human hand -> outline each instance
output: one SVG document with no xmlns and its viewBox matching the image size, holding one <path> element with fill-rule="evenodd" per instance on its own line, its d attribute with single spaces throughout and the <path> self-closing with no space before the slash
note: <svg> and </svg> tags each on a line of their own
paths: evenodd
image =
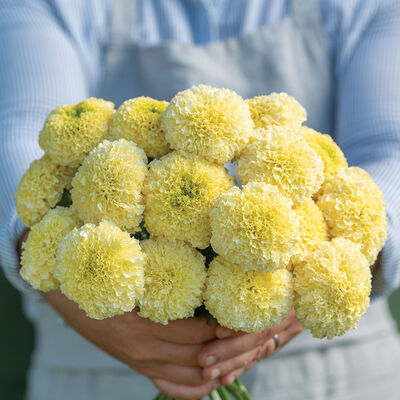
<svg viewBox="0 0 400 400">
<path fill-rule="evenodd" d="M 200 398 L 206 395 L 220 385 L 218 381 L 205 379 L 202 375 L 202 370 L 197 361 L 197 355 L 206 341 L 216 338 L 216 321 L 208 326 L 204 317 L 189 318 L 185 320 L 172 321 L 166 326 L 154 323 L 148 319 L 140 318 L 135 311 L 101 321 L 88 318 L 83 311 L 78 308 L 77 304 L 68 299 L 58 290 L 42 294 L 52 306 L 71 327 L 102 350 L 149 378 L 158 389 L 171 397 L 178 397 L 183 399 Z M 23 249 L 22 244 L 28 238 L 29 228 L 22 233 L 17 245 L 17 251 L 21 257 Z"/>
<path fill-rule="evenodd" d="M 217 326 L 216 331 L 218 339 L 212 341 L 201 349 L 198 358 L 200 365 L 205 366 L 202 374 L 205 379 L 212 381 L 218 378 L 222 385 L 230 385 L 232 381 L 251 368 L 259 361 L 272 355 L 283 346 L 303 330 L 295 315 L 294 309 L 292 310 L 279 326 L 264 330 L 258 334 L 251 334 L 240 332 L 235 332 L 221 326 Z M 279 338 L 279 348 L 275 349 L 275 342 L 273 337 L 276 333 Z"/>
<path fill-rule="evenodd" d="M 107 353 L 126 364 L 136 371 L 148 377 L 158 389 L 171 397 L 178 397 L 184 399 L 202 398 L 220 385 L 218 380 L 210 380 L 202 376 L 202 370 L 198 363 L 197 357 L 205 342 L 216 338 L 216 321 L 208 326 L 204 317 L 197 317 L 173 321 L 166 325 L 157 324 L 147 319 L 139 317 L 135 311 L 103 320 L 96 320 L 88 318 L 83 311 L 79 310 L 77 304 L 69 300 L 59 291 L 52 291 L 43 294 L 46 299 L 72 328 Z"/>
<path fill-rule="evenodd" d="M 20 258 L 23 250 L 23 244 L 27 239 L 29 235 L 30 229 L 28 228 L 26 228 L 22 233 L 19 238 L 17 242 L 17 251 Z"/>
</svg>

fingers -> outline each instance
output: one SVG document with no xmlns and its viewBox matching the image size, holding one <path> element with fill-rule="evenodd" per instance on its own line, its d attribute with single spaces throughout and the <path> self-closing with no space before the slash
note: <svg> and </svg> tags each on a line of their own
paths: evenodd
<svg viewBox="0 0 400 400">
<path fill-rule="evenodd" d="M 245 334 L 244 332 L 236 331 L 230 329 L 222 326 L 221 325 L 217 325 L 216 330 L 216 334 L 217 338 L 222 339 L 229 338 L 227 337 L 239 336 Z"/>
<path fill-rule="evenodd" d="M 245 334 L 231 337 L 231 338 L 215 340 L 204 346 L 202 350 L 199 352 L 198 359 L 199 364 L 205 367 L 237 356 L 247 352 L 262 344 L 272 336 L 270 330 L 265 330 L 259 334 Z"/>
<path fill-rule="evenodd" d="M 273 339 L 270 339 L 262 345 L 244 355 L 236 357 L 236 362 L 230 362 L 233 360 L 230 360 L 222 364 L 221 371 L 223 368 L 225 372 L 221 375 L 220 382 L 223 385 L 228 385 L 232 383 L 234 379 L 238 378 L 242 374 L 252 368 L 261 360 L 272 355 L 276 352 L 275 343 Z M 203 374 L 204 377 L 204 371 Z"/>
<path fill-rule="evenodd" d="M 220 384 L 225 386 L 228 385 L 232 384 L 233 381 L 241 376 L 241 375 L 255 366 L 257 362 L 255 361 L 254 361 L 249 364 L 233 371 L 226 376 L 220 379 Z"/>
<path fill-rule="evenodd" d="M 166 363 L 148 362 L 144 363 L 138 364 L 136 370 L 152 379 L 160 379 L 180 385 L 189 386 L 199 386 L 209 382 L 210 380 L 203 379 L 201 367 L 185 367 Z"/>
<path fill-rule="evenodd" d="M 201 398 L 207 395 L 220 386 L 219 382 L 216 380 L 207 382 L 207 383 L 197 386 L 187 386 L 174 383 L 167 380 L 157 378 L 152 380 L 153 384 L 162 392 L 168 396 L 172 398 L 186 399 L 188 400 Z"/>
<path fill-rule="evenodd" d="M 249 351 L 238 356 L 222 362 L 218 363 L 206 368 L 202 371 L 202 375 L 206 380 L 210 380 L 220 378 L 228 375 L 232 372 L 236 370 L 251 364 L 254 360 L 258 359 L 259 355 L 259 349 L 258 347 Z"/>
<path fill-rule="evenodd" d="M 199 367 L 197 356 L 203 345 L 182 345 L 166 342 L 156 339 L 150 344 L 151 349 L 147 349 L 143 348 L 142 355 L 141 357 L 136 354 L 135 358 L 139 361 L 158 361 L 178 365 L 192 367 Z"/>
<path fill-rule="evenodd" d="M 256 348 L 246 353 L 235 358 L 207 368 L 203 370 L 203 377 L 210 379 L 217 374 L 212 369 L 216 369 L 220 371 L 220 383 L 223 385 L 228 385 L 232 383 L 234 379 L 238 378 L 242 374 L 250 369 L 258 362 L 263 359 L 271 356 L 288 343 L 292 339 L 303 330 L 298 320 L 292 319 L 291 323 L 284 329 L 280 330 L 279 334 L 279 347 L 276 349 L 275 341 L 271 338 Z"/>
<path fill-rule="evenodd" d="M 236 332 L 218 325 L 216 328 L 216 335 L 221 340 L 215 340 L 206 345 L 200 352 L 198 358 L 199 364 L 206 367 L 217 362 L 229 359 L 249 351 L 255 347 L 260 346 L 268 340 L 273 337 L 273 335 L 287 329 L 293 325 L 298 326 L 299 324 L 294 312 L 295 311 L 291 311 L 288 316 L 283 320 L 279 326 L 267 329 L 258 334 L 246 334 L 242 332 Z"/>
<path fill-rule="evenodd" d="M 275 351 L 280 349 L 293 339 L 296 336 L 303 331 L 303 329 L 299 322 L 296 320 L 285 329 L 280 331 L 281 332 L 277 333 L 279 337 L 279 346 Z"/>
<path fill-rule="evenodd" d="M 208 325 L 205 317 L 201 316 L 191 318 L 169 321 L 168 325 L 164 325 L 153 323 L 151 321 L 151 333 L 158 338 L 168 342 L 180 344 L 201 344 L 216 338 L 216 334 L 215 332 L 217 324 L 215 320 L 212 320 L 211 324 Z"/>
</svg>

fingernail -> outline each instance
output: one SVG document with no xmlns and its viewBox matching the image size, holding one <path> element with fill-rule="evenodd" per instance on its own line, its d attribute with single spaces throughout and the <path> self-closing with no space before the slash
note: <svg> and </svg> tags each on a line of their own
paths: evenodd
<svg viewBox="0 0 400 400">
<path fill-rule="evenodd" d="M 216 357 L 214 356 L 208 356 L 205 361 L 205 367 L 209 366 L 215 363 L 216 361 Z"/>
<path fill-rule="evenodd" d="M 213 369 L 211 373 L 211 380 L 213 380 L 219 377 L 220 375 L 220 370 L 218 369 Z"/>
<path fill-rule="evenodd" d="M 230 377 L 229 379 L 228 377 L 228 381 L 227 386 L 232 384 L 233 380 L 234 382 L 234 377 Z"/>
<path fill-rule="evenodd" d="M 231 337 L 229 336 L 233 336 L 234 332 L 233 331 L 228 329 L 224 329 L 223 331 L 222 329 L 219 335 L 219 336 L 221 339 Z"/>
</svg>

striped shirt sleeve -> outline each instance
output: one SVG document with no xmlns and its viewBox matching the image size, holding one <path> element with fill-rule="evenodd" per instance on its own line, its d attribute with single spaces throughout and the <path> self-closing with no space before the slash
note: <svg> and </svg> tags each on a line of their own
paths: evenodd
<svg viewBox="0 0 400 400">
<path fill-rule="evenodd" d="M 337 106 L 337 140 L 347 156 L 350 165 L 360 166 L 369 172 L 384 194 L 388 217 L 388 238 L 381 255 L 381 265 L 374 274 L 373 285 L 373 296 L 386 295 L 400 285 L 400 118 L 400 54 L 399 50 L 400 32 L 400 2 L 392 0 L 376 3 L 376 9 L 366 8 L 367 15 L 363 17 L 368 19 L 364 31 L 358 33 L 357 40 L 353 42 L 351 51 L 341 60 L 339 52 L 338 59 L 342 63 L 337 67 L 338 81 Z M 346 51 L 346 45 L 341 50 Z"/>
<path fill-rule="evenodd" d="M 33 289 L 20 278 L 18 271 L 19 261 L 16 250 L 16 243 L 24 227 L 16 213 L 13 197 L 19 180 L 32 161 L 40 157 L 42 153 L 38 145 L 38 134 L 49 111 L 60 104 L 75 103 L 89 96 L 91 89 L 89 76 L 98 74 L 93 67 L 84 61 L 76 44 L 66 21 L 56 17 L 58 10 L 50 6 L 44 1 L 5 1 L 0 3 L 0 88 L 0 134 L 1 138 L 0 161 L 2 172 L 0 176 L 0 190 L 2 206 L 0 213 L 1 226 L 0 231 L 0 262 L 9 281 L 21 291 L 33 293 Z M 77 13 L 73 18 L 77 22 L 81 13 Z"/>
</svg>

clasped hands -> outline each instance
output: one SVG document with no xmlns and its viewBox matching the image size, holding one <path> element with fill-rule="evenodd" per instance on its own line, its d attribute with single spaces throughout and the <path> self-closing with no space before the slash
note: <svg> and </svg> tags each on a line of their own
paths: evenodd
<svg viewBox="0 0 400 400">
<path fill-rule="evenodd" d="M 281 348 L 302 330 L 293 310 L 289 315 L 278 327 L 267 329 L 258 334 L 237 333 L 218 325 L 214 319 L 210 326 L 202 316 L 181 320 L 172 321 L 166 326 L 158 324 L 138 316 L 135 311 L 100 321 L 88 318 L 77 306 L 58 291 L 43 294 L 49 302 L 71 327 L 110 355 L 126 364 L 136 371 L 148 377 L 158 389 L 173 398 L 190 399 L 200 398 L 208 394 L 219 386 L 228 384 L 255 365 L 259 360 L 271 356 L 276 350 L 273 335 L 278 333 Z"/>
</svg>

